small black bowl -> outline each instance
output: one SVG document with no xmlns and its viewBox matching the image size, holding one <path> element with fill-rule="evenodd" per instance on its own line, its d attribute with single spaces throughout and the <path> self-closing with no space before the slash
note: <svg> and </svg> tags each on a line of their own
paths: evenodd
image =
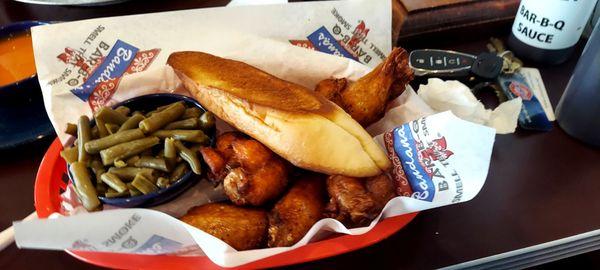
<svg viewBox="0 0 600 270">
<path fill-rule="evenodd" d="M 0 150 L 15 148 L 50 136 L 54 134 L 54 130 L 47 115 L 45 110 L 40 87 L 36 74 L 32 74 L 31 76 L 9 84 L 0 86 Z M 35 21 L 23 21 L 10 24 L 4 26 L 0 26 L 0 40 L 4 38 L 27 31 L 34 26 L 49 24 L 51 22 Z"/>
<path fill-rule="evenodd" d="M 165 203 L 173 199 L 198 182 L 201 176 L 195 174 L 189 170 L 182 178 L 176 181 L 168 187 L 149 194 L 131 197 L 113 198 L 109 198 L 101 196 L 98 197 L 102 203 L 122 208 L 141 207 L 151 207 Z M 147 112 L 153 110 L 158 107 L 179 101 L 183 101 L 187 107 L 196 107 L 205 112 L 206 110 L 195 100 L 187 96 L 172 94 L 150 94 L 129 99 L 115 105 L 112 107 L 125 106 L 129 108 L 133 111 L 138 111 Z M 73 183 L 70 170 L 67 171 L 72 183 Z M 213 141 L 214 134 L 207 134 Z M 91 120 L 92 127 L 96 123 Z"/>
<path fill-rule="evenodd" d="M 3 100 L 9 98 L 17 98 L 21 99 L 25 96 L 32 95 L 41 96 L 39 85 L 37 79 L 37 74 L 35 73 L 27 77 L 9 84 L 3 85 L 0 86 L 0 96 Z M 37 21 L 23 21 L 5 25 L 0 27 L 0 39 L 9 38 L 14 35 L 18 35 L 30 31 L 30 28 L 36 26 L 49 24 L 51 22 Z M 35 84 L 28 84 L 32 82 Z"/>
</svg>

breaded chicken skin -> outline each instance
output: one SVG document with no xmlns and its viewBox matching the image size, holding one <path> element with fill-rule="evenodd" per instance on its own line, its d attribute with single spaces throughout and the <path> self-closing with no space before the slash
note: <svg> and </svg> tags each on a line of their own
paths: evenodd
<svg viewBox="0 0 600 270">
<path fill-rule="evenodd" d="M 330 199 L 326 209 L 325 216 L 337 219 L 346 225 L 351 227 L 368 225 L 380 212 L 388 201 L 396 196 L 393 183 L 387 175 L 383 174 L 378 176 L 367 178 L 356 178 L 337 175 L 330 176 L 327 180 L 327 189 Z"/>
<path fill-rule="evenodd" d="M 201 206 L 195 207 L 190 210 L 180 219 L 184 222 L 216 237 L 222 240 L 237 250 L 245 250 L 259 248 L 263 247 L 267 237 L 267 229 L 268 223 L 267 212 L 261 209 L 255 208 L 247 208 L 224 203 L 210 203 Z"/>
<path fill-rule="evenodd" d="M 268 247 L 275 247 L 290 246 L 299 241 L 318 220 L 322 218 L 325 202 L 325 175 L 309 174 L 300 177 L 283 197 L 278 201 L 269 214 Z"/>
<path fill-rule="evenodd" d="M 260 206 L 279 197 L 284 191 L 287 185 L 288 181 L 287 177 L 288 171 L 287 165 L 284 160 L 261 143 L 242 134 L 237 132 L 230 132 L 220 135 L 217 139 L 215 148 L 204 147 L 199 150 L 210 169 L 209 177 L 216 182 L 223 182 L 224 191 L 231 201 L 237 205 L 247 205 Z"/>
<path fill-rule="evenodd" d="M 413 72 L 408 63 L 408 54 L 403 48 L 395 48 L 386 59 L 369 73 L 356 81 L 352 82 L 344 78 L 338 79 L 327 79 L 319 82 L 314 90 L 338 105 L 348 113 L 359 123 L 364 127 L 380 119 L 384 113 L 387 101 L 396 97 L 404 91 L 406 84 L 413 79 Z"/>
</svg>

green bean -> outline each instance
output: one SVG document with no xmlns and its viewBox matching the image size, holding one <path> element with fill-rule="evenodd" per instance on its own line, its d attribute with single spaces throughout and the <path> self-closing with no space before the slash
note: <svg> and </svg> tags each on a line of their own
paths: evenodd
<svg viewBox="0 0 600 270">
<path fill-rule="evenodd" d="M 211 129 L 214 128 L 216 121 L 214 114 L 208 111 L 202 114 L 199 119 L 201 129 L 206 131 Z"/>
<path fill-rule="evenodd" d="M 122 124 L 118 131 L 118 132 L 131 129 L 137 128 L 139 124 L 143 119 L 144 121 L 144 117 L 143 115 L 138 113 L 134 113 L 132 116 L 127 119 L 127 121 Z"/>
<path fill-rule="evenodd" d="M 172 138 L 165 138 L 164 145 L 164 156 L 167 161 L 172 165 L 175 164 L 175 160 L 177 156 L 177 150 L 174 144 L 174 139 Z"/>
<path fill-rule="evenodd" d="M 142 112 L 136 111 L 131 114 L 131 110 L 124 106 L 113 109 L 105 107 L 99 109 L 94 117 L 96 125 L 90 126 L 90 118 L 83 116 L 78 119 L 77 125 L 67 124 L 66 133 L 76 136 L 74 146 L 61 151 L 61 155 L 69 164 L 76 192 L 85 208 L 91 211 L 102 206 L 97 197 L 100 194 L 109 198 L 127 196 L 137 196 L 154 192 L 162 188 L 167 188 L 170 184 L 179 180 L 190 170 L 197 174 L 201 173 L 201 163 L 197 152 L 199 148 L 211 141 L 201 129 L 209 130 L 214 127 L 214 115 L 207 113 L 196 107 L 187 108 L 182 100 L 159 107 L 145 116 Z M 159 144 L 161 139 L 165 140 L 161 147 L 153 147 Z M 189 148 L 183 142 L 193 143 Z M 95 177 L 90 177 L 92 170 Z M 80 166 L 85 165 L 82 172 Z"/>
<path fill-rule="evenodd" d="M 142 195 L 142 193 L 130 183 L 127 183 L 127 188 L 128 186 L 129 193 L 131 197 Z"/>
<path fill-rule="evenodd" d="M 90 158 L 89 154 L 85 151 L 84 144 L 91 140 L 91 132 L 89 118 L 84 115 L 79 118 L 78 125 L 78 161 L 86 163 Z"/>
<path fill-rule="evenodd" d="M 168 178 L 163 177 L 159 177 L 157 181 L 156 185 L 161 188 L 165 188 L 169 185 L 170 181 Z"/>
<path fill-rule="evenodd" d="M 141 167 L 150 168 L 166 172 L 170 172 L 172 168 L 167 163 L 165 159 L 161 158 L 157 158 L 149 156 L 142 156 L 135 164 L 136 167 Z"/>
<path fill-rule="evenodd" d="M 210 140 L 208 136 L 204 134 L 201 130 L 159 130 L 151 134 L 154 136 L 156 136 L 162 139 L 166 138 L 171 137 L 176 140 L 198 143 L 208 143 Z"/>
<path fill-rule="evenodd" d="M 124 123 L 128 118 L 128 117 L 108 107 L 102 107 L 96 114 L 96 119 L 99 119 L 105 123 L 111 123 L 120 125 Z"/>
<path fill-rule="evenodd" d="M 119 144 L 139 139 L 144 137 L 144 133 L 138 129 L 131 129 L 133 130 L 128 130 L 122 131 L 99 139 L 88 141 L 84 146 L 87 153 L 94 154 L 99 153 L 100 151 Z"/>
<path fill-rule="evenodd" d="M 198 118 L 201 116 L 202 112 L 199 108 L 195 107 L 191 107 L 193 108 L 187 108 L 181 117 L 181 119 L 194 118 Z"/>
<path fill-rule="evenodd" d="M 188 148 L 194 152 L 197 153 L 199 152 L 200 148 L 207 146 L 203 144 L 194 144 L 189 147 Z"/>
<path fill-rule="evenodd" d="M 111 135 L 117 133 L 117 132 L 120 127 L 119 125 L 114 124 L 110 123 L 106 123 L 105 126 L 107 130 L 109 135 Z"/>
<path fill-rule="evenodd" d="M 60 152 L 60 156 L 69 164 L 78 161 L 78 147 L 76 143 L 73 147 L 69 147 L 65 148 Z"/>
<path fill-rule="evenodd" d="M 167 130 L 184 129 L 196 129 L 199 127 L 200 121 L 196 118 L 189 118 L 187 119 L 181 120 L 173 122 L 165 126 L 163 129 Z"/>
<path fill-rule="evenodd" d="M 158 190 L 158 187 L 155 185 L 143 175 L 138 173 L 132 182 L 132 185 L 137 189 L 144 194 L 148 194 L 154 192 Z"/>
<path fill-rule="evenodd" d="M 153 152 L 151 148 L 149 148 L 144 151 L 140 153 L 140 156 L 152 156 L 153 154 Z"/>
<path fill-rule="evenodd" d="M 191 169 L 195 174 L 200 175 L 201 173 L 201 167 L 200 162 L 195 152 L 194 152 L 187 148 L 179 141 L 174 141 L 174 145 L 178 150 L 179 156 L 188 163 Z"/>
<path fill-rule="evenodd" d="M 173 105 L 174 103 L 171 103 L 169 104 L 157 107 L 155 110 L 151 111 L 146 114 L 146 117 L 150 117 L 152 114 L 163 111 L 165 109 Z M 180 103 L 184 105 L 183 101 L 179 101 L 175 103 L 179 103 Z"/>
<path fill-rule="evenodd" d="M 127 190 L 127 187 L 125 183 L 116 175 L 112 173 L 108 172 L 107 172 L 103 174 L 102 174 L 100 179 L 111 188 L 115 190 L 120 193 L 121 193 Z"/>
<path fill-rule="evenodd" d="M 164 148 L 161 148 L 157 154 L 156 153 L 155 157 L 160 158 L 164 158 Z"/>
<path fill-rule="evenodd" d="M 89 211 L 97 209 L 100 205 L 94 185 L 92 183 L 88 169 L 84 162 L 79 161 L 71 164 L 70 169 L 74 183 L 75 188 L 84 207 Z"/>
<path fill-rule="evenodd" d="M 165 138 L 164 149 L 164 154 L 165 158 L 175 158 L 177 154 L 177 149 L 175 146 L 175 139 L 168 137 L 169 138 Z"/>
<path fill-rule="evenodd" d="M 101 161 L 96 157 L 90 161 L 89 166 L 92 170 L 95 176 L 96 182 L 101 182 L 100 177 L 102 174 L 106 172 L 106 168 L 103 166 Z"/>
<path fill-rule="evenodd" d="M 184 163 L 180 163 L 173 171 L 170 176 L 169 178 L 171 183 L 174 182 L 175 182 L 184 176 L 187 171 L 188 168 L 186 164 Z"/>
<path fill-rule="evenodd" d="M 180 104 L 185 106 L 185 103 L 182 101 L 179 101 L 175 102 L 168 104 L 157 107 L 157 109 L 155 110 L 162 111 L 167 108 L 174 105 L 175 104 Z"/>
<path fill-rule="evenodd" d="M 130 110 L 128 107 L 122 106 L 120 106 L 115 109 L 113 109 L 117 112 L 118 112 L 123 115 L 126 116 L 129 114 Z"/>
<path fill-rule="evenodd" d="M 125 161 L 121 160 L 115 160 L 113 164 L 114 164 L 114 166 L 118 168 L 127 167 L 128 165 Z"/>
<path fill-rule="evenodd" d="M 122 191 L 124 192 L 119 192 L 113 189 L 110 188 L 104 193 L 106 198 L 112 198 L 123 197 L 130 194 L 128 190 Z"/>
<path fill-rule="evenodd" d="M 156 137 L 149 137 L 135 140 L 121 143 L 100 151 L 100 155 L 105 166 L 111 164 L 118 159 L 124 159 L 136 155 L 153 146 L 159 144 L 159 139 Z"/>
<path fill-rule="evenodd" d="M 126 164 L 129 166 L 135 166 L 135 164 L 140 158 L 140 156 L 136 155 L 131 157 L 126 160 Z"/>
<path fill-rule="evenodd" d="M 121 180 L 126 181 L 132 181 L 135 177 L 136 175 L 142 173 L 145 177 L 150 179 L 154 179 L 154 169 L 148 168 L 126 167 L 120 168 L 112 167 L 107 171 L 118 176 Z"/>
<path fill-rule="evenodd" d="M 108 190 L 108 186 L 104 183 L 100 181 L 98 181 L 95 186 L 96 190 L 98 194 L 103 194 L 107 192 Z"/>
<path fill-rule="evenodd" d="M 99 131 L 98 132 L 98 127 L 94 125 L 91 129 L 91 135 L 92 133 L 91 139 L 95 139 L 100 138 Z"/>
<path fill-rule="evenodd" d="M 77 136 L 77 124 L 67 123 L 65 130 L 65 134 L 66 133 L 73 136 Z"/>
<path fill-rule="evenodd" d="M 95 119 L 96 123 L 96 125 L 95 127 L 98 131 L 98 137 L 101 138 L 106 136 L 110 134 L 109 133 L 106 127 L 106 123 L 102 120 L 96 117 Z"/>
<path fill-rule="evenodd" d="M 157 130 L 171 122 L 177 119 L 183 114 L 185 110 L 185 106 L 181 103 L 175 103 L 161 111 L 153 114 L 149 117 L 141 121 L 139 124 L 140 129 L 146 133 L 151 133 Z"/>
</svg>

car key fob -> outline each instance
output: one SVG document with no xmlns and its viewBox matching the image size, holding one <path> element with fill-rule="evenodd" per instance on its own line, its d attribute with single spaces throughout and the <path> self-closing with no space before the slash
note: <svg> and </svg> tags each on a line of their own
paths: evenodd
<svg viewBox="0 0 600 270">
<path fill-rule="evenodd" d="M 472 73 L 482 78 L 487 79 L 494 79 L 499 76 L 502 71 L 503 65 L 503 59 L 495 54 L 491 53 L 484 52 L 477 56 L 470 69 Z"/>
<path fill-rule="evenodd" d="M 482 53 L 478 56 L 454 51 L 431 49 L 413 50 L 409 56 L 409 65 L 414 71 L 416 76 L 438 77 L 449 78 L 471 77 L 475 76 L 487 80 L 495 79 L 502 72 L 503 62 L 502 58 L 492 53 Z"/>
<path fill-rule="evenodd" d="M 473 55 L 453 51 L 432 49 L 423 49 L 421 50 L 415 50 L 410 53 L 409 58 L 409 64 L 417 76 L 455 77 L 461 77 L 469 75 L 472 66 L 476 59 L 477 58 Z"/>
</svg>

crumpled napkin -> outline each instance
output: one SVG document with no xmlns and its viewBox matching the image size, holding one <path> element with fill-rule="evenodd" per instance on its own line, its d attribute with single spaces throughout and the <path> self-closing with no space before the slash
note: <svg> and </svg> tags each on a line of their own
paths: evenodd
<svg viewBox="0 0 600 270">
<path fill-rule="evenodd" d="M 513 133 L 516 128 L 520 111 L 522 106 L 522 102 L 521 98 L 514 99 L 501 103 L 495 110 L 485 109 L 484 105 L 474 96 L 469 87 L 458 81 L 454 80 L 449 80 L 445 81 L 437 78 L 430 78 L 427 84 L 419 86 L 418 95 L 411 87 L 407 87 L 403 94 L 391 102 L 386 113 L 386 117 L 368 127 L 367 130 L 370 134 L 379 134 L 392 129 L 400 123 L 404 123 L 418 119 L 422 117 L 449 110 L 455 115 L 464 120 L 494 128 L 497 134 L 504 134 Z M 389 117 L 390 113 L 393 117 Z"/>
</svg>

